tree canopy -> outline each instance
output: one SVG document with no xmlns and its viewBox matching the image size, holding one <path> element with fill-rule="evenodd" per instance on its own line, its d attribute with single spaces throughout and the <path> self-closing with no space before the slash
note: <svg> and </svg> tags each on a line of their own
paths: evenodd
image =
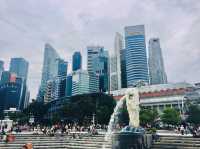
<svg viewBox="0 0 200 149">
<path fill-rule="evenodd" d="M 141 108 L 140 111 L 140 124 L 143 126 L 149 125 L 153 125 L 156 120 L 159 116 L 157 110 L 153 109 L 154 110 L 147 108 L 149 109 L 144 108 Z"/>
<path fill-rule="evenodd" d="M 181 118 L 180 114 L 176 109 L 172 108 L 166 108 L 166 110 L 165 108 L 161 117 L 162 122 L 165 124 L 172 125 L 176 125 L 180 124 L 181 120 Z"/>
<path fill-rule="evenodd" d="M 47 113 L 48 109 L 48 104 L 42 103 L 44 102 L 40 102 L 34 101 L 36 102 L 31 103 L 27 108 L 23 110 L 23 113 L 30 117 L 32 115 L 33 115 L 37 123 L 38 120 L 38 122 L 42 122 L 45 114 Z"/>
<path fill-rule="evenodd" d="M 200 106 L 198 105 L 190 105 L 187 113 L 188 115 L 187 121 L 190 123 L 195 124 L 193 125 L 197 125 L 200 124 L 200 115 L 199 117 L 200 111 Z"/>
<path fill-rule="evenodd" d="M 95 118 L 98 123 L 103 124 L 107 124 L 109 121 L 110 117 L 113 112 L 114 108 L 116 104 L 115 101 L 112 96 L 109 96 L 101 93 L 98 93 L 94 94 L 87 94 L 74 96 L 69 100 L 65 103 L 61 111 L 63 117 L 69 120 L 76 121 L 80 123 L 87 121 L 87 122 L 92 119 L 93 114 L 95 114 Z"/>
</svg>

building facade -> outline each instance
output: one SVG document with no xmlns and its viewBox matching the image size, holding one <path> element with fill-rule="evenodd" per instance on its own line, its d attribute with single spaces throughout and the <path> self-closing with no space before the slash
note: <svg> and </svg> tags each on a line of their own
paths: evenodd
<svg viewBox="0 0 200 149">
<path fill-rule="evenodd" d="M 131 26 L 125 27 L 125 40 L 126 58 L 126 64 L 127 82 L 127 87 L 131 87 L 135 85 L 138 81 L 144 81 L 148 84 L 149 83 L 149 79 L 147 61 L 146 49 L 145 36 L 145 32 L 144 25 L 139 25 L 135 26 Z"/>
<path fill-rule="evenodd" d="M 57 68 L 56 72 L 55 77 L 54 77 L 50 80 L 47 81 L 47 85 L 45 90 L 44 101 L 44 102 L 48 102 L 52 100 L 57 100 L 61 98 L 65 97 L 66 92 L 66 88 L 67 74 L 68 62 L 64 61 L 63 59 L 57 58 L 55 62 L 57 67 L 55 68 Z"/>
<path fill-rule="evenodd" d="M 66 89 L 66 96 L 68 97 L 72 96 L 72 74 L 70 74 L 67 76 Z"/>
<path fill-rule="evenodd" d="M 22 110 L 26 107 L 24 106 L 27 105 L 29 103 L 29 99 L 27 99 L 28 97 L 28 88 L 27 84 L 28 74 L 29 63 L 23 58 L 11 58 L 10 66 L 10 70 L 9 68 L 11 75 L 10 82 L 14 82 L 19 83 L 22 85 L 21 87 L 20 102 L 19 109 Z M 28 103 L 26 103 L 27 101 Z"/>
<path fill-rule="evenodd" d="M 111 50 L 110 53 L 110 89 L 111 91 L 116 90 L 122 89 L 121 88 L 121 60 L 120 53 L 123 48 L 123 38 L 121 34 L 120 33 L 116 33 L 114 43 L 114 50 Z"/>
<path fill-rule="evenodd" d="M 42 72 L 42 76 L 41 83 L 39 91 L 37 98 L 37 100 L 43 102 L 44 100 L 45 92 L 47 84 L 48 81 L 53 79 L 53 78 L 57 76 L 58 70 L 58 65 L 56 61 L 59 57 L 59 56 L 54 48 L 49 44 L 45 44 L 44 55 L 43 65 Z"/>
<path fill-rule="evenodd" d="M 3 111 L 1 110 L 8 110 L 9 108 L 13 108 L 22 109 L 21 106 L 23 105 L 23 101 L 20 99 L 22 99 L 21 96 L 23 96 L 22 89 L 23 88 L 22 81 L 17 81 L 19 82 L 10 82 L 3 84 L 0 85 L 0 98 L 1 96 L 0 100 L 1 112 Z"/>
<path fill-rule="evenodd" d="M 99 78 L 96 74 L 95 70 L 94 69 L 95 63 L 96 65 L 95 59 L 96 59 L 101 55 L 102 55 L 103 52 L 104 54 L 104 47 L 100 46 L 88 46 L 87 49 L 87 68 L 89 75 L 89 83 L 90 93 L 100 92 L 99 91 Z"/>
<path fill-rule="evenodd" d="M 149 41 L 149 63 L 148 61 L 149 67 L 149 72 L 150 80 L 150 84 L 166 84 L 167 82 L 167 76 L 165 71 L 163 58 L 162 53 L 162 51 L 160 45 L 160 40 L 157 38 L 151 38 Z"/>
<path fill-rule="evenodd" d="M 126 49 L 122 49 L 120 52 L 120 56 L 121 66 L 121 87 L 123 88 L 127 88 L 127 81 L 126 66 Z"/>
<path fill-rule="evenodd" d="M 3 70 L 4 72 L 4 61 L 0 60 L 0 79 L 1 81 L 1 77 Z"/>
<path fill-rule="evenodd" d="M 67 75 L 68 66 L 68 62 L 63 60 L 64 59 L 59 58 L 57 59 L 56 60 L 57 72 L 56 76 L 66 77 Z"/>
<path fill-rule="evenodd" d="M 67 76 L 62 76 L 64 77 L 58 77 L 54 78 L 53 83 L 53 100 L 55 100 L 65 97 L 66 93 L 66 86 Z"/>
<path fill-rule="evenodd" d="M 92 69 L 94 73 L 98 80 L 99 86 L 99 90 L 100 92 L 104 92 L 108 91 L 109 86 L 108 81 L 109 83 L 109 66 L 108 57 L 108 53 L 107 51 L 103 51 L 103 52 L 98 55 L 99 56 L 94 57 L 92 65 Z"/>
<path fill-rule="evenodd" d="M 8 71 L 3 71 L 2 74 L 1 79 L 1 83 L 0 84 L 2 84 L 9 83 L 11 78 L 11 73 Z"/>
<path fill-rule="evenodd" d="M 29 63 L 23 58 L 11 58 L 10 67 L 10 69 L 9 69 L 11 73 L 13 73 L 17 75 L 17 77 L 21 78 L 26 82 L 28 75 L 28 71 Z"/>
<path fill-rule="evenodd" d="M 82 69 L 82 57 L 80 52 L 74 52 L 72 59 L 72 71 L 76 71 L 80 69 Z"/>
<path fill-rule="evenodd" d="M 74 72 L 73 71 L 72 78 L 72 96 L 76 95 L 85 94 L 90 92 L 89 87 L 89 73 L 87 71 L 83 70 L 79 70 Z"/>
<path fill-rule="evenodd" d="M 48 80 L 47 83 L 45 91 L 44 100 L 44 102 L 48 103 L 49 102 L 53 100 L 53 87 L 54 83 L 53 85 L 53 80 Z"/>
<path fill-rule="evenodd" d="M 99 92 L 99 77 L 94 73 L 89 73 L 89 90 L 90 92 L 88 93 L 95 93 Z"/>
<path fill-rule="evenodd" d="M 141 106 L 146 107 L 157 109 L 160 113 L 167 107 L 171 107 L 179 109 L 180 111 L 184 109 L 184 104 L 187 100 L 186 95 L 189 93 L 193 92 L 194 88 L 194 85 L 187 83 L 183 82 L 180 83 L 168 84 L 150 85 L 146 86 L 142 86 L 138 88 L 140 101 Z M 122 89 L 120 90 L 111 92 L 111 93 L 116 100 L 120 100 L 125 94 L 127 90 L 128 89 Z"/>
</svg>

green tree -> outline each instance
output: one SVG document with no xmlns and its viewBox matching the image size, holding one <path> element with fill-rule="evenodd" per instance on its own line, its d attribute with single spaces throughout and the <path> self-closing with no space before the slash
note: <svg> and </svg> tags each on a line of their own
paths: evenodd
<svg viewBox="0 0 200 149">
<path fill-rule="evenodd" d="M 47 113 L 48 109 L 48 104 L 43 104 L 45 103 L 41 102 L 34 101 L 34 102 L 30 104 L 27 108 L 23 110 L 23 113 L 27 115 L 28 116 L 33 115 L 35 119 L 36 122 L 42 122 L 44 118 L 44 115 Z"/>
<path fill-rule="evenodd" d="M 26 113 L 20 112 L 16 112 L 18 113 L 10 113 L 8 114 L 9 118 L 15 122 L 18 122 L 19 124 L 23 124 L 27 123 L 29 118 L 28 115 L 24 114 Z"/>
<path fill-rule="evenodd" d="M 143 108 L 141 108 L 140 111 L 140 124 L 143 126 L 150 125 L 154 125 L 154 124 L 156 120 L 159 116 L 157 110 L 153 109 L 154 110 L 147 108 L 149 109 Z"/>
<path fill-rule="evenodd" d="M 53 114 L 51 122 L 53 123 L 51 124 L 55 124 L 60 122 L 61 121 L 61 117 L 60 114 L 56 113 L 54 114 Z"/>
<path fill-rule="evenodd" d="M 165 108 L 161 117 L 161 119 L 164 124 L 171 125 L 176 125 L 180 124 L 181 120 L 181 117 L 179 111 L 175 110 L 177 109 L 171 108 L 166 108 L 166 110 Z"/>
<path fill-rule="evenodd" d="M 109 96 L 105 94 L 99 93 L 95 93 L 97 94 L 88 94 L 73 96 L 70 100 L 66 102 L 61 110 L 62 116 L 63 117 L 68 120 L 75 121 L 79 121 L 77 122 L 82 123 L 87 119 L 88 121 L 92 119 L 92 115 L 94 114 L 96 115 L 95 117 L 99 124 L 107 124 L 109 121 L 110 117 L 112 113 L 116 103 L 112 96 Z"/>
<path fill-rule="evenodd" d="M 187 121 L 190 123 L 195 124 L 193 125 L 197 125 L 200 124 L 200 115 L 199 117 L 200 111 L 200 106 L 198 105 L 190 105 L 187 113 L 188 115 Z"/>
</svg>

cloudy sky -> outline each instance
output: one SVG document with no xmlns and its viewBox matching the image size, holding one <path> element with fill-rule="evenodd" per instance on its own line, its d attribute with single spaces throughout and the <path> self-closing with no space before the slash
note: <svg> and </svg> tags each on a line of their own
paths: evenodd
<svg viewBox="0 0 200 149">
<path fill-rule="evenodd" d="M 167 75 L 170 82 L 186 81 L 189 82 L 196 82 L 200 81 L 200 0 L 194 0 L 120 0 L 0 0 L 0 59 L 5 61 L 5 67 L 8 68 L 11 57 L 23 57 L 28 60 L 30 64 L 29 71 L 29 85 L 32 99 L 36 96 L 40 82 L 43 57 L 44 44 L 48 42 L 55 48 L 62 57 L 71 63 L 71 56 L 74 51 L 78 50 L 82 52 L 85 66 L 86 63 L 86 45 L 103 45 L 108 50 L 113 48 L 113 40 L 116 31 L 124 34 L 124 27 L 130 25 L 145 24 L 146 34 L 146 43 L 152 37 L 159 37 L 161 42 Z"/>
</svg>

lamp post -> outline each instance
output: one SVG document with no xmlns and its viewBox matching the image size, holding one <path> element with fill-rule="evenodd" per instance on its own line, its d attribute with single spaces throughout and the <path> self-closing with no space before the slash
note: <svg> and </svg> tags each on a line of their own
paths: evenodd
<svg viewBox="0 0 200 149">
<path fill-rule="evenodd" d="M 32 126 L 33 124 L 35 120 L 34 121 L 34 117 L 31 113 L 30 116 L 29 122 Z"/>
<path fill-rule="evenodd" d="M 92 121 L 94 127 L 95 125 L 95 114 L 93 112 L 93 116 Z"/>
</svg>

